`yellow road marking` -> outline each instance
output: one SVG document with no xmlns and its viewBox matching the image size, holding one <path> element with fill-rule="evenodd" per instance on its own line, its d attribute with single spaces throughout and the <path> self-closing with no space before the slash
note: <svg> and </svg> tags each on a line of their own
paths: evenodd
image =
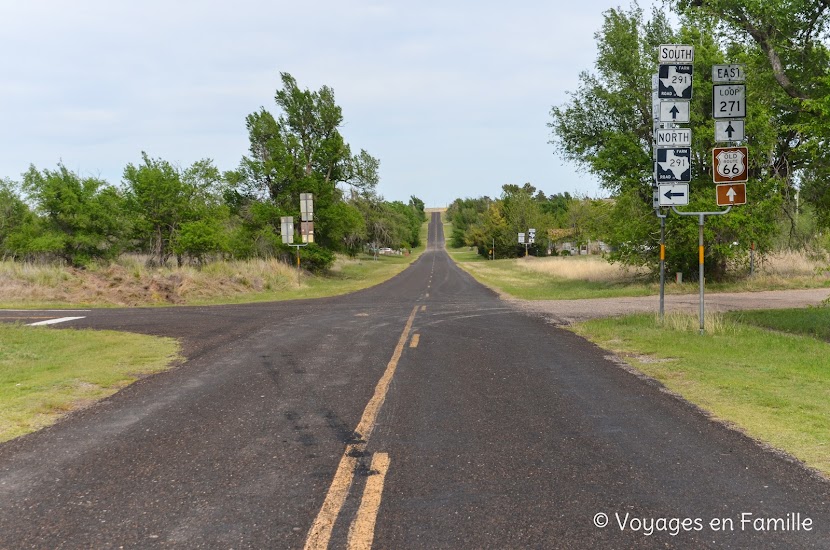
<svg viewBox="0 0 830 550">
<path fill-rule="evenodd" d="M 321 509 L 309 531 L 304 548 L 308 550 L 327 550 L 335 522 L 347 496 L 352 483 L 357 462 L 355 456 L 359 456 L 364 450 L 374 427 L 380 409 L 383 404 L 413 323 L 419 306 L 415 306 L 409 317 L 386 369 L 376 386 L 374 394 L 367 405 L 355 431 L 355 435 L 361 441 L 347 445 Z"/>
<path fill-rule="evenodd" d="M 420 335 L 417 333 L 412 336 L 412 338 L 410 342 L 410 348 L 417 348 L 419 341 Z"/>
<path fill-rule="evenodd" d="M 427 306 L 426 305 L 422 305 L 420 311 L 424 312 L 425 311 L 426 311 Z"/>
<path fill-rule="evenodd" d="M 371 550 L 377 516 L 382 499 L 383 487 L 390 460 L 387 453 L 374 453 L 371 466 L 372 474 L 367 480 L 359 509 L 356 517 L 349 530 L 348 545 L 349 550 Z"/>
</svg>

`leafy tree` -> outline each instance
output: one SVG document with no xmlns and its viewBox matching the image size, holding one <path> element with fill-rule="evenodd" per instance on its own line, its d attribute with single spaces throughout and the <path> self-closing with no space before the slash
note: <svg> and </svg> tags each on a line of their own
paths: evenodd
<svg viewBox="0 0 830 550">
<path fill-rule="evenodd" d="M 263 108 L 259 112 L 249 115 L 246 120 L 250 143 L 249 155 L 243 158 L 239 171 L 240 194 L 251 200 L 270 200 L 283 215 L 299 215 L 299 193 L 309 192 L 315 195 L 315 238 L 321 245 L 337 249 L 342 247 L 343 221 L 335 216 L 348 211 L 334 205 L 343 200 L 343 191 L 337 186 L 343 184 L 361 192 L 372 194 L 378 182 L 379 161 L 363 150 L 354 156 L 339 131 L 343 118 L 342 111 L 335 101 L 333 90 L 325 85 L 318 92 L 300 88 L 294 78 L 288 73 L 281 73 L 282 88 L 276 92 L 275 100 L 282 113 L 276 117 Z M 279 220 L 275 218 L 272 223 L 278 227 Z"/>
<path fill-rule="evenodd" d="M 156 265 L 164 265 L 174 253 L 180 266 L 185 253 L 190 253 L 201 260 L 208 252 L 220 252 L 226 248 L 225 238 L 222 234 L 222 221 L 227 218 L 227 211 L 222 203 L 219 187 L 221 180 L 219 173 L 209 160 L 199 161 L 183 172 L 163 159 L 151 159 L 146 153 L 142 153 L 142 163 L 137 166 L 129 163 L 124 171 L 127 206 L 132 217 L 137 248 L 149 252 L 151 256 L 149 263 Z M 205 231 L 205 235 L 196 235 L 200 231 Z"/>
<path fill-rule="evenodd" d="M 120 253 L 124 222 L 122 218 L 122 199 L 115 189 L 102 180 L 94 178 L 82 178 L 59 163 L 58 169 L 40 172 L 33 166 L 24 174 L 23 189 L 34 203 L 36 212 L 40 217 L 36 220 L 30 218 L 17 237 L 11 239 L 18 251 L 25 253 L 39 253 L 54 254 L 73 266 L 83 267 L 96 260 L 106 260 L 114 258 Z M 28 239 L 20 238 L 24 233 Z"/>
<path fill-rule="evenodd" d="M 4 259 L 9 255 L 13 256 L 20 251 L 21 247 L 19 242 L 24 226 L 31 228 L 35 223 L 35 217 L 26 204 L 20 197 L 15 184 L 8 180 L 0 180 L 0 251 Z"/>
<path fill-rule="evenodd" d="M 636 6 L 628 11 L 614 9 L 606 11 L 602 30 L 595 35 L 598 42 L 597 75 L 585 72 L 580 75 L 580 88 L 565 105 L 551 109 L 552 143 L 565 158 L 576 162 L 598 177 L 602 185 L 612 193 L 617 204 L 610 211 L 605 239 L 616 249 L 610 259 L 653 266 L 657 265 L 659 226 L 656 217 L 644 214 L 652 209 L 652 165 L 651 77 L 657 70 L 656 48 L 662 43 L 686 43 L 695 45 L 695 89 L 691 105 L 692 151 L 692 174 L 690 210 L 710 211 L 715 209 L 712 177 L 711 148 L 715 145 L 712 124 L 711 65 L 725 62 L 727 53 L 714 41 L 711 22 L 703 18 L 686 18 L 678 32 L 673 31 L 665 14 L 656 8 L 647 22 L 642 11 Z M 767 87 L 750 81 L 747 126 L 750 142 L 751 202 L 736 213 L 707 219 L 707 272 L 715 278 L 723 277 L 729 260 L 747 252 L 754 240 L 760 247 L 771 242 L 767 237 L 774 229 L 781 204 L 781 193 L 786 191 L 786 182 L 779 182 L 778 157 L 770 155 L 783 141 L 778 119 L 773 116 Z M 668 269 L 695 273 L 697 263 L 697 227 L 691 220 L 670 215 L 667 221 Z M 729 53 L 732 62 L 750 59 L 744 50 L 733 48 Z"/>
<path fill-rule="evenodd" d="M 697 20 L 708 19 L 713 22 L 731 51 L 743 52 L 748 63 L 753 86 L 764 86 L 770 116 L 780 123 L 771 166 L 775 173 L 785 184 L 785 213 L 795 226 L 793 187 L 801 171 L 807 188 L 803 196 L 816 210 L 822 225 L 830 228 L 830 202 L 826 198 L 830 193 L 830 166 L 825 160 L 826 145 L 830 136 L 830 49 L 827 42 L 830 37 L 830 2 L 823 0 L 678 0 L 673 3 L 680 13 Z"/>
</svg>

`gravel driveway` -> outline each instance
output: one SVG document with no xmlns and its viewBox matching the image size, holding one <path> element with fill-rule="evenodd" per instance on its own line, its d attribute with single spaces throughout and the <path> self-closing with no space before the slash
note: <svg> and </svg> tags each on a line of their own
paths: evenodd
<svg viewBox="0 0 830 550">
<path fill-rule="evenodd" d="M 502 295 L 503 299 L 522 310 L 542 315 L 551 323 L 565 325 L 593 318 L 606 317 L 637 313 L 657 313 L 659 306 L 659 296 L 567 300 L 547 300 L 533 301 L 510 298 Z M 830 288 L 816 289 L 768 291 L 735 293 L 712 293 L 705 296 L 705 311 L 731 311 L 735 310 L 799 308 L 818 305 L 830 297 Z M 699 306 L 699 294 L 665 295 L 665 309 L 666 313 L 679 311 L 697 313 Z"/>
</svg>

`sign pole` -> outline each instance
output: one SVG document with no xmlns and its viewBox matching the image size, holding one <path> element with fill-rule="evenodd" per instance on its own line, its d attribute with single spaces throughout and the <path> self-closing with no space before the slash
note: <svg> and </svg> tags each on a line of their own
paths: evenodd
<svg viewBox="0 0 830 550">
<path fill-rule="evenodd" d="M 726 210 L 715 212 L 680 212 L 675 206 L 671 209 L 677 214 L 683 216 L 699 216 L 699 298 L 700 302 L 699 307 L 699 329 L 701 335 L 705 334 L 704 313 L 704 286 L 705 282 L 704 273 L 704 224 L 706 216 L 727 215 L 731 210 L 733 206 L 729 206 Z"/>
<path fill-rule="evenodd" d="M 664 319 L 665 299 L 665 226 L 667 214 L 660 214 L 658 210 L 657 215 L 660 220 L 661 226 L 660 249 L 660 278 L 659 301 L 659 318 L 662 324 Z"/>
<path fill-rule="evenodd" d="M 699 219 L 699 322 L 700 324 L 699 329 L 702 336 L 705 332 L 705 328 L 704 321 L 705 317 L 704 306 L 705 302 L 704 297 L 705 278 L 704 271 L 704 259 L 705 255 L 704 244 L 704 226 L 705 216 L 701 212 Z"/>
</svg>

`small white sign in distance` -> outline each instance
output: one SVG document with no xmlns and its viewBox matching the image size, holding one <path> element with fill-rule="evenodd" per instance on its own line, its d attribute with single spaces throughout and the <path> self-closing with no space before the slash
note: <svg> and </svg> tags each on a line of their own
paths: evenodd
<svg viewBox="0 0 830 550">
<path fill-rule="evenodd" d="M 283 244 L 293 244 L 294 235 L 293 222 L 293 216 L 288 216 L 286 217 L 281 217 L 281 237 Z"/>
<path fill-rule="evenodd" d="M 659 204 L 661 207 L 670 206 L 684 206 L 688 205 L 689 199 L 689 185 L 684 183 L 677 184 L 660 184 L 658 192 L 659 196 Z"/>
<path fill-rule="evenodd" d="M 675 123 L 689 123 L 690 119 L 690 101 L 674 100 L 663 100 L 660 104 L 660 122 Z"/>
<path fill-rule="evenodd" d="M 713 118 L 717 119 L 746 118 L 746 84 L 713 85 Z"/>
<path fill-rule="evenodd" d="M 661 44 L 658 49 L 658 58 L 660 64 L 691 64 L 694 60 L 694 46 L 678 44 Z"/>
<path fill-rule="evenodd" d="M 657 129 L 655 142 L 657 147 L 691 147 L 692 133 L 691 129 L 685 128 L 678 128 L 676 129 Z"/>
<path fill-rule="evenodd" d="M 746 78 L 745 68 L 746 64 L 727 64 L 723 65 L 713 65 L 712 70 L 712 83 L 734 83 L 745 82 Z"/>
<path fill-rule="evenodd" d="M 518 233 L 518 241 L 520 244 L 524 244 L 525 242 L 525 233 Z"/>
<path fill-rule="evenodd" d="M 715 120 L 715 142 L 724 142 L 743 141 L 745 138 L 745 124 L 744 120 Z"/>
</svg>

